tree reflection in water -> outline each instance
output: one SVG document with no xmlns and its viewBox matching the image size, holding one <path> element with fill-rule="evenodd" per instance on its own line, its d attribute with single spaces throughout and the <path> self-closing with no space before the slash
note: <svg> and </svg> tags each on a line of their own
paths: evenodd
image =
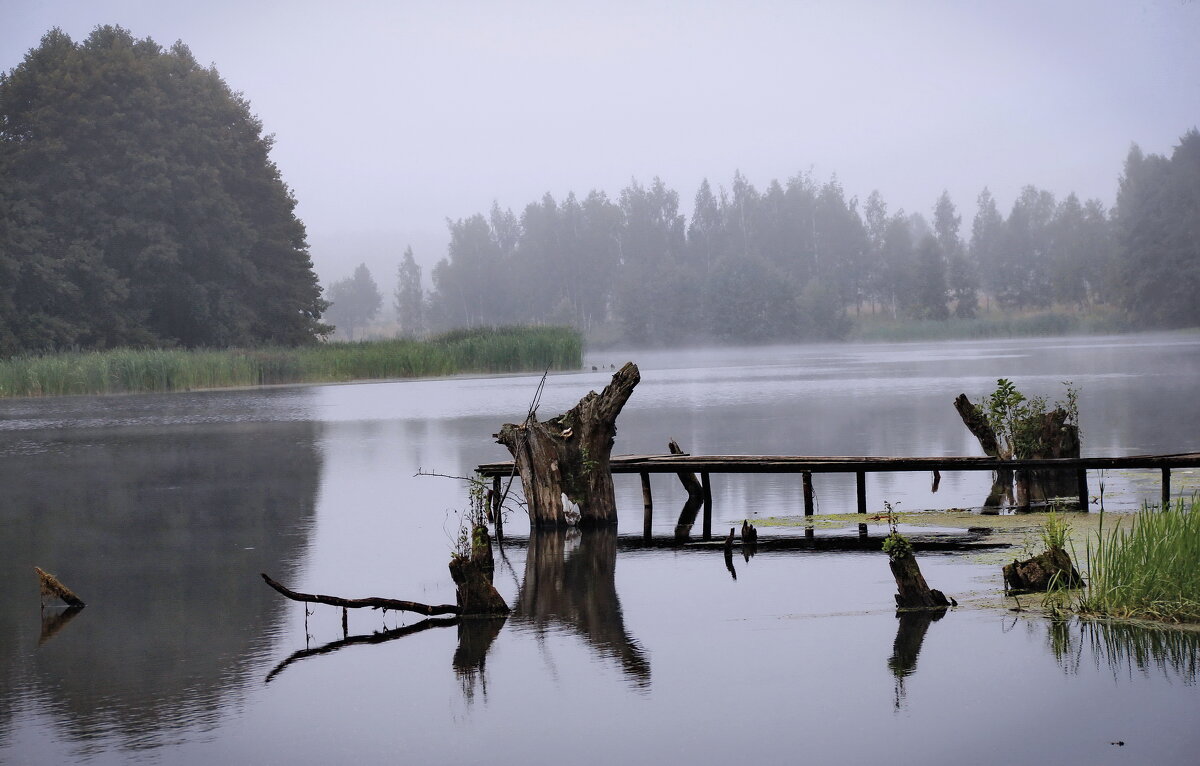
<svg viewBox="0 0 1200 766">
<path fill-rule="evenodd" d="M 1067 618 L 1048 621 L 1048 642 L 1060 666 L 1068 675 L 1076 675 L 1085 659 L 1090 659 L 1098 668 L 1102 661 L 1107 664 L 1115 679 L 1159 671 L 1166 680 L 1177 679 L 1188 685 L 1194 685 L 1200 677 L 1200 632 L 1170 627 L 1087 619 Z"/>
<path fill-rule="evenodd" d="M 897 633 L 894 642 L 892 655 L 888 661 L 888 666 L 895 677 L 894 698 L 894 708 L 898 710 L 902 707 L 905 696 L 904 680 L 915 672 L 919 653 L 928 628 L 932 623 L 941 619 L 946 613 L 946 608 L 925 610 L 897 611 L 898 623 Z"/>
<path fill-rule="evenodd" d="M 531 533 L 527 553 L 525 575 L 511 618 L 530 625 L 540 632 L 564 627 L 580 635 L 603 656 L 617 660 L 637 686 L 643 688 L 649 686 L 650 666 L 643 650 L 626 630 L 615 584 L 617 533 L 614 527 L 579 530 L 536 530 Z"/>
</svg>

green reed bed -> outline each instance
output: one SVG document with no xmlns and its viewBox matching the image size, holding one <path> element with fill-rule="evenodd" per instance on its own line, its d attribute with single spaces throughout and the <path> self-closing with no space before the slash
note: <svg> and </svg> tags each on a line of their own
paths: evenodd
<svg viewBox="0 0 1200 766">
<path fill-rule="evenodd" d="M 1134 516 L 1130 524 L 1118 523 L 1117 527 L 1106 532 L 1102 524 L 1097 540 L 1089 543 L 1087 552 L 1089 584 L 1080 601 L 1080 611 L 1114 617 L 1151 619 L 1172 622 L 1200 622 L 1200 497 L 1189 500 L 1180 500 L 1161 509 L 1147 507 Z"/>
<path fill-rule="evenodd" d="M 1056 336 L 1070 334 L 1102 334 L 1127 332 L 1133 329 L 1125 318 L 1112 311 L 1095 310 L 1085 314 L 1051 311 L 1019 315 L 992 314 L 970 319 L 954 318 L 943 320 L 888 320 L 866 319 L 857 322 L 850 333 L 850 340 L 873 342 L 928 341 L 937 340 Z"/>
<path fill-rule="evenodd" d="M 78 352 L 16 357 L 0 361 L 0 397 L 14 397 L 186 390 L 273 384 L 439 376 L 464 373 L 491 373 L 575 369 L 582 365 L 582 338 L 576 331 L 565 328 L 539 327 L 456 331 L 422 341 L 400 340 L 319 344 L 307 347 L 242 350 L 117 350 L 102 352 Z"/>
</svg>

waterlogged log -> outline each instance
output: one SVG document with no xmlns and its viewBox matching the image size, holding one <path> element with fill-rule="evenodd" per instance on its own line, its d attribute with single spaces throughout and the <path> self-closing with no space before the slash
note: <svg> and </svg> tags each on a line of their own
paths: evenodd
<svg viewBox="0 0 1200 766">
<path fill-rule="evenodd" d="M 71 607 L 83 608 L 86 604 L 77 595 L 54 576 L 35 566 L 35 571 L 39 577 L 41 601 L 41 607 L 45 607 L 47 598 L 58 598 Z"/>
<path fill-rule="evenodd" d="M 610 458 L 616 430 L 615 420 L 640 379 L 640 371 L 631 361 L 615 373 L 610 383 L 601 393 L 589 392 L 568 412 L 544 422 L 538 421 L 535 408 L 521 424 L 504 424 L 494 436 L 512 455 L 522 482 L 531 523 L 534 527 L 560 527 L 569 525 L 562 502 L 564 495 L 579 508 L 578 524 L 583 526 L 615 524 L 617 520 L 615 497 L 610 466 Z"/>
</svg>

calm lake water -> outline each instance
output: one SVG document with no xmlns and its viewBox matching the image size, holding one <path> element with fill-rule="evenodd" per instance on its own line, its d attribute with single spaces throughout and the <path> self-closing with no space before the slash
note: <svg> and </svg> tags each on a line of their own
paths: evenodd
<svg viewBox="0 0 1200 766">
<path fill-rule="evenodd" d="M 351 613 L 345 642 L 339 609 L 286 602 L 261 582 L 260 571 L 302 591 L 454 603 L 446 564 L 467 499 L 464 483 L 417 472 L 468 475 L 476 464 L 508 457 L 489 435 L 525 415 L 538 375 L 185 394 L 0 401 L 0 762 L 12 764 L 113 763 L 729 763 L 982 763 L 1195 764 L 1200 744 L 1197 633 L 1049 621 L 978 607 L 955 608 L 936 621 L 895 614 L 886 559 L 872 551 L 767 550 L 729 570 L 719 548 L 642 546 L 642 502 L 636 476 L 616 477 L 621 524 L 615 532 L 530 535 L 525 519 L 510 516 L 495 583 L 515 611 L 507 621 L 421 629 L 416 615 Z M 608 381 L 610 364 L 637 361 L 644 377 L 618 422 L 616 453 L 662 452 L 672 436 L 693 453 L 920 455 L 981 454 L 951 405 L 961 391 L 978 400 L 1006 376 L 1027 393 L 1061 397 L 1065 379 L 1080 389 L 1084 454 L 1128 454 L 1200 450 L 1200 335 L 921 344 L 787 347 L 689 352 L 604 352 L 587 359 L 599 371 L 550 376 L 539 412 L 549 418 Z M 803 512 L 797 477 L 713 476 L 716 529 Z M 870 476 L 869 510 L 979 507 L 989 489 L 988 475 L 946 474 L 935 496 L 927 475 Z M 959 555 L 924 554 L 921 564 L 930 583 L 952 595 L 1001 589 L 999 569 Z M 1109 510 L 1128 510 L 1159 496 L 1157 473 L 1112 472 L 1088 477 Z M 39 609 L 34 565 L 56 573 L 89 603 L 78 614 Z M 654 477 L 654 535 L 669 539 L 685 495 L 675 477 Z M 816 477 L 819 513 L 853 511 L 853 477 Z M 802 536 L 802 528 L 769 526 L 762 535 Z M 1175 488 L 1195 489 L 1200 477 L 1179 471 Z M 819 529 L 818 538 L 858 532 Z"/>
</svg>

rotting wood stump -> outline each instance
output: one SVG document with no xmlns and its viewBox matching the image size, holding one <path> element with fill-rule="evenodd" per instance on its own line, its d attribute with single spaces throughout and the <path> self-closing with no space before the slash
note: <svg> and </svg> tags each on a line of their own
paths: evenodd
<svg viewBox="0 0 1200 766">
<path fill-rule="evenodd" d="M 1074 566 L 1069 554 L 1061 548 L 1051 548 L 1038 555 L 1023 561 L 1014 560 L 1011 564 L 1005 565 L 1002 570 L 1006 591 L 1011 593 L 1032 592 L 1044 592 L 1053 588 L 1077 588 L 1083 586 L 1083 579 Z"/>
<path fill-rule="evenodd" d="M 1079 458 L 1081 449 L 1078 426 L 1066 422 L 1069 416 L 1068 412 L 1060 407 L 1040 414 L 1036 437 L 1031 439 L 1031 443 L 1041 446 L 1021 454 L 1015 454 L 1001 443 L 980 407 L 971 402 L 965 394 L 960 394 L 953 403 L 964 424 L 977 439 L 986 455 L 1000 460 L 1031 459 Z M 1016 505 L 1026 507 L 1035 502 L 1061 497 L 1076 497 L 1080 499 L 1080 510 L 1086 510 L 1086 477 L 1081 472 L 1070 469 L 1000 469 L 995 475 L 993 487 L 984 505 L 988 507 L 998 506 L 1003 502 L 1014 503 L 1014 483 Z"/>
<path fill-rule="evenodd" d="M 911 542 L 894 531 L 885 541 L 884 549 L 889 559 L 889 565 L 897 587 L 895 598 L 897 607 L 901 609 L 942 609 L 954 603 L 940 591 L 929 587 L 912 552 Z"/>
<path fill-rule="evenodd" d="M 601 393 L 589 392 L 568 412 L 543 422 L 538 420 L 535 408 L 521 424 L 504 424 L 494 438 L 508 449 L 514 460 L 522 483 L 531 524 L 536 527 L 563 527 L 569 524 L 563 504 L 564 496 L 579 508 L 578 524 L 582 526 L 612 524 L 617 522 L 616 503 L 610 467 L 610 457 L 616 431 L 615 420 L 640 379 L 638 367 L 630 361 L 614 374 L 612 380 Z"/>
</svg>

